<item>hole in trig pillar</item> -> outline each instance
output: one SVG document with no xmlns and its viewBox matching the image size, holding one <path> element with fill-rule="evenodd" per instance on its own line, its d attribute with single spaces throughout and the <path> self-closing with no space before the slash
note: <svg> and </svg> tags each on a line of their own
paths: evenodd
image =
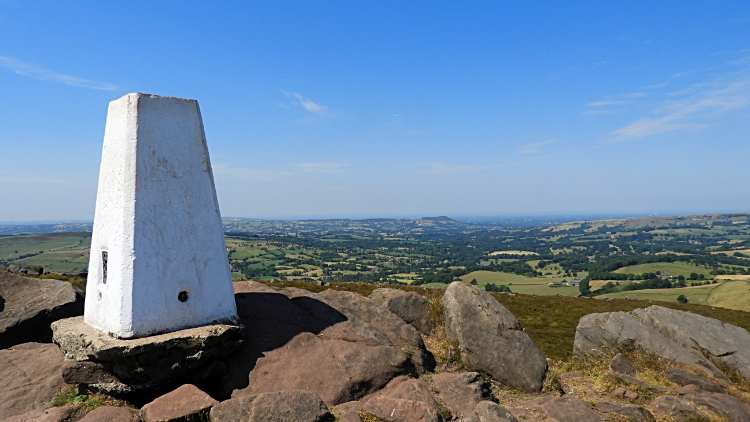
<svg viewBox="0 0 750 422">
<path fill-rule="evenodd" d="M 108 252 L 106 251 L 102 251 L 102 281 L 105 285 L 107 281 L 107 276 L 108 256 Z"/>
<path fill-rule="evenodd" d="M 181 302 L 186 302 L 188 299 L 188 292 L 186 291 L 180 291 L 178 295 L 178 300 Z"/>
</svg>

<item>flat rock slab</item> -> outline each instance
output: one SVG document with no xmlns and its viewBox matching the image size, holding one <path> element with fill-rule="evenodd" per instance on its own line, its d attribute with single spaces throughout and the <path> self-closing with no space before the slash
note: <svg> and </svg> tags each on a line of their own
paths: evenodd
<svg viewBox="0 0 750 422">
<path fill-rule="evenodd" d="M 413 421 L 432 422 L 442 422 L 443 420 L 440 409 L 431 392 L 428 384 L 423 379 L 414 379 L 402 376 L 394 379 L 382 390 L 361 400 L 363 410 L 386 420 L 396 422 L 409 422 Z"/>
<path fill-rule="evenodd" d="M 142 407 L 140 413 L 140 419 L 145 422 L 176 422 L 194 419 L 199 419 L 202 414 L 207 415 L 210 409 L 219 403 L 207 394 L 191 384 L 185 384 L 177 389 L 158 398 Z"/>
<path fill-rule="evenodd" d="M 0 349 L 27 342 L 50 342 L 52 337 L 50 325 L 54 321 L 83 314 L 83 298 L 80 292 L 68 282 L 52 279 L 43 279 L 31 278 L 0 271 Z"/>
<path fill-rule="evenodd" d="M 42 410 L 49 407 L 53 397 L 62 390 L 65 385 L 62 376 L 63 355 L 56 345 L 47 343 L 25 343 L 0 351 L 0 419 L 22 414 L 35 410 Z"/>
<path fill-rule="evenodd" d="M 457 373 L 447 373 L 434 374 L 431 378 L 435 393 L 442 404 L 448 407 L 451 411 L 454 418 L 461 417 L 472 414 L 478 403 L 492 399 L 491 388 L 489 384 L 476 372 Z"/>
<path fill-rule="evenodd" d="M 132 408 L 116 406 L 103 406 L 93 410 L 78 422 L 139 422 L 138 410 Z"/>
<path fill-rule="evenodd" d="M 166 383 L 187 379 L 202 373 L 210 373 L 207 368 L 219 358 L 229 355 L 240 347 L 243 341 L 244 327 L 231 325 L 212 325 L 187 329 L 159 335 L 135 339 L 116 339 L 84 323 L 83 316 L 56 321 L 52 325 L 54 342 L 60 345 L 66 357 L 81 364 L 66 364 L 66 378 L 75 383 L 82 380 L 94 381 L 98 379 L 101 383 L 92 383 L 94 388 L 113 394 L 126 394 L 134 391 L 155 388 Z M 115 377 L 115 381 L 105 379 L 108 373 Z"/>
<path fill-rule="evenodd" d="M 323 422 L 331 420 L 332 416 L 323 401 L 313 393 L 306 391 L 278 391 L 240 397 L 224 401 L 213 407 L 210 412 L 210 421 L 215 422 L 263 422 L 267 421 L 282 422 Z"/>
<path fill-rule="evenodd" d="M 546 397 L 540 397 L 528 403 L 531 406 L 537 409 L 548 417 L 553 418 L 561 422 L 602 422 L 601 417 L 595 412 L 584 402 L 577 398 L 561 397 Z"/>
<path fill-rule="evenodd" d="M 677 368 L 671 367 L 665 371 L 666 378 L 670 381 L 683 386 L 692 384 L 697 386 L 701 389 L 706 391 L 723 393 L 724 391 L 720 385 L 707 378 L 693 374 Z"/>
<path fill-rule="evenodd" d="M 83 413 L 84 413 L 79 406 L 71 405 L 70 406 L 54 407 L 46 409 L 36 409 L 23 414 L 10 417 L 11 418 L 2 419 L 2 422 L 69 422 L 78 421 Z M 130 422 L 126 419 L 120 419 L 111 422 Z"/>
<path fill-rule="evenodd" d="M 615 413 L 637 422 L 654 422 L 655 420 L 654 416 L 646 409 L 640 406 L 615 402 L 599 402 L 595 404 L 598 411 L 609 413 Z"/>
</svg>

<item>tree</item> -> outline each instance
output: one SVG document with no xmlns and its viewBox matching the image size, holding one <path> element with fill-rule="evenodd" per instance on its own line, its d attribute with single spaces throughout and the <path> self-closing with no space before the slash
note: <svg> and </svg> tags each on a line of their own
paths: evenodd
<svg viewBox="0 0 750 422">
<path fill-rule="evenodd" d="M 477 285 L 478 283 L 476 279 L 472 279 L 470 282 L 471 285 Z"/>
<path fill-rule="evenodd" d="M 682 275 L 678 275 L 678 281 L 684 281 L 685 279 L 686 278 Z"/>
<path fill-rule="evenodd" d="M 688 303 L 688 300 L 685 295 L 680 295 L 677 297 L 677 301 L 680 303 Z"/>
</svg>

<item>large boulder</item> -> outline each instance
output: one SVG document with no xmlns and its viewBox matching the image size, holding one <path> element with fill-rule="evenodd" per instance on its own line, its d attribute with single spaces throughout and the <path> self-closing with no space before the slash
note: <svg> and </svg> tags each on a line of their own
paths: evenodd
<svg viewBox="0 0 750 422">
<path fill-rule="evenodd" d="M 531 337 L 521 329 L 519 322 L 512 313 L 505 308 L 490 294 L 464 282 L 452 282 L 446 290 L 443 301 L 446 334 L 449 340 L 457 340 L 461 349 L 461 357 L 467 369 L 477 371 L 482 370 L 488 372 L 493 378 L 510 387 L 529 392 L 541 392 L 547 369 L 547 360 Z"/>
<path fill-rule="evenodd" d="M 246 329 L 244 346 L 228 360 L 228 373 L 221 382 L 224 394 L 236 397 L 285 390 L 299 390 L 312 392 L 330 406 L 359 399 L 380 389 L 395 377 L 414 370 L 406 354 L 379 330 L 350 311 L 345 314 L 318 296 L 306 291 L 279 292 L 257 282 L 235 282 L 236 300 L 239 316 Z M 386 309 L 382 309 L 409 329 L 415 330 Z"/>
<path fill-rule="evenodd" d="M 55 344 L 25 343 L 0 351 L 0 419 L 22 414 L 35 410 L 42 410 L 50 407 L 52 398 L 65 387 L 62 375 L 63 355 Z"/>
<path fill-rule="evenodd" d="M 51 323 L 60 319 L 83 314 L 83 297 L 80 291 L 67 282 L 53 279 L 43 279 L 31 278 L 0 271 L 0 349 L 26 342 L 50 342 L 52 337 Z"/>
<path fill-rule="evenodd" d="M 210 421 L 215 422 L 262 422 L 266 421 L 283 422 L 323 422 L 332 419 L 327 407 L 319 397 L 309 391 L 278 391 L 240 397 L 224 401 L 213 407 L 210 412 Z"/>
<path fill-rule="evenodd" d="M 85 412 L 78 405 L 70 405 L 66 406 L 55 407 L 44 409 L 37 409 L 18 415 L 12 416 L 1 421 L 4 422 L 71 422 L 78 421 Z M 135 422 L 125 419 L 111 420 L 111 422 Z M 90 419 L 84 422 L 93 422 Z"/>
<path fill-rule="evenodd" d="M 644 309 L 637 309 L 631 312 L 618 312 L 591 314 L 582 317 L 576 330 L 573 355 L 581 358 L 610 354 L 621 348 L 637 348 L 674 362 L 679 366 L 687 367 L 705 376 L 728 380 L 714 363 L 719 361 L 737 370 L 745 377 L 750 377 L 750 333 L 738 327 L 688 312 L 674 310 L 658 306 L 652 306 Z"/>
<path fill-rule="evenodd" d="M 82 419 L 78 422 L 139 422 L 139 412 L 136 410 L 128 407 L 120 406 L 101 406 L 90 412 Z"/>
<path fill-rule="evenodd" d="M 679 390 L 684 394 L 682 397 L 691 403 L 707 409 L 724 419 L 733 422 L 746 422 L 750 421 L 750 404 L 744 403 L 736 397 L 728 394 L 709 392 L 702 390 L 698 387 L 693 385 L 689 385 Z"/>
<path fill-rule="evenodd" d="M 422 295 L 412 292 L 407 292 L 402 290 L 385 288 L 375 289 L 369 296 L 371 300 L 384 305 L 392 312 L 417 329 L 420 333 L 428 335 L 432 333 L 434 326 L 429 312 L 430 306 L 426 299 Z"/>
</svg>

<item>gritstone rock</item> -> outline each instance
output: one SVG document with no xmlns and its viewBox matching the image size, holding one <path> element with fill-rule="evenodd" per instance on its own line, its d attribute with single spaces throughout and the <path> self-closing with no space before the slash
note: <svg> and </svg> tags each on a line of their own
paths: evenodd
<svg viewBox="0 0 750 422">
<path fill-rule="evenodd" d="M 610 369 L 615 372 L 632 376 L 636 376 L 636 369 L 626 357 L 622 353 L 618 353 L 612 360 L 609 365 Z"/>
<path fill-rule="evenodd" d="M 196 387 L 190 384 L 186 384 L 173 391 L 157 398 L 153 401 L 143 406 L 140 411 L 140 417 L 143 422 L 176 422 L 194 419 L 198 419 L 201 414 L 206 413 L 214 406 L 218 404 L 218 402 Z"/>
<path fill-rule="evenodd" d="M 463 282 L 453 282 L 446 290 L 443 300 L 446 335 L 451 340 L 457 340 L 461 348 L 461 357 L 466 367 L 471 370 L 484 370 L 505 385 L 529 392 L 539 392 L 542 388 L 547 368 L 547 360 L 531 337 L 523 331 L 514 315 L 500 304 L 495 298 L 488 293 Z"/>
<path fill-rule="evenodd" d="M 599 402 L 595 404 L 598 411 L 609 413 L 616 413 L 636 422 L 651 422 L 655 421 L 654 416 L 646 409 L 640 406 L 629 404 L 609 402 Z"/>
<path fill-rule="evenodd" d="M 470 415 L 474 410 L 478 403 L 492 399 L 490 386 L 477 372 L 468 372 L 466 373 L 442 373 L 433 375 L 431 378 L 432 383 L 435 388 L 438 399 L 451 410 L 453 417 L 461 417 L 465 415 Z"/>
<path fill-rule="evenodd" d="M 586 403 L 576 398 L 562 397 L 563 398 L 543 396 L 531 401 L 529 405 L 536 408 L 550 418 L 554 418 L 560 422 L 602 422 L 602 420 Z"/>
<path fill-rule="evenodd" d="M 102 406 L 90 412 L 82 419 L 78 422 L 138 422 L 139 420 L 138 411 L 130 408 L 118 406 Z"/>
<path fill-rule="evenodd" d="M 55 344 L 25 343 L 0 351 L 0 419 L 50 407 L 50 401 L 65 385 L 62 377 L 61 370 L 63 363 L 63 355 Z"/>
<path fill-rule="evenodd" d="M 220 403 L 212 408 L 210 412 L 210 421 L 215 422 L 248 422 L 263 421 L 286 422 L 324 422 L 330 420 L 331 415 L 323 401 L 314 394 L 306 391 L 277 391 L 254 395 L 250 395 L 231 399 Z"/>
<path fill-rule="evenodd" d="M 32 410 L 23 414 L 10 417 L 2 420 L 2 422 L 69 422 L 78 421 L 82 414 L 84 413 L 79 406 L 73 405 L 68 406 L 54 407 L 46 409 L 40 409 Z M 117 420 L 117 422 L 125 422 L 128 420 Z"/>
<path fill-rule="evenodd" d="M 426 382 L 421 379 L 414 379 L 403 376 L 394 379 L 382 390 L 361 400 L 363 410 L 386 420 L 396 422 L 409 422 L 413 421 L 436 422 L 444 421 L 439 408 Z"/>
<path fill-rule="evenodd" d="M 660 396 L 653 400 L 651 405 L 652 409 L 657 416 L 661 418 L 671 417 L 679 422 L 685 422 L 699 420 L 700 414 L 694 405 L 678 397 L 666 395 L 667 396 Z"/>
<path fill-rule="evenodd" d="M 383 288 L 373 290 L 369 297 L 371 300 L 384 305 L 392 312 L 417 329 L 420 333 L 430 335 L 433 329 L 433 324 L 429 314 L 429 304 L 423 296 L 413 292 L 406 292 L 402 290 Z"/>
<path fill-rule="evenodd" d="M 0 270 L 0 349 L 31 341 L 50 342 L 52 337 L 51 323 L 60 319 L 83 314 L 83 298 L 80 292 L 68 282 L 52 279 L 39 279 L 20 276 L 5 272 Z"/>
</svg>

